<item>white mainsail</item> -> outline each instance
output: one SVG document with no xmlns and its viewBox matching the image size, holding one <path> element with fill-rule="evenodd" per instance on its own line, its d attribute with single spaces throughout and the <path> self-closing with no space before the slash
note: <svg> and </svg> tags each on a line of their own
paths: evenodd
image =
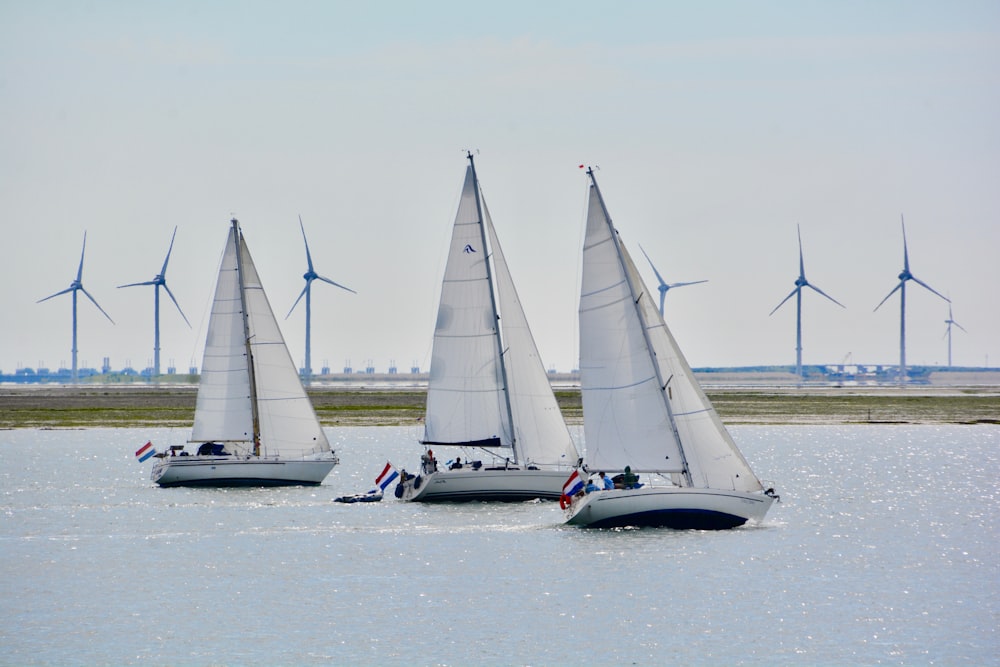
<svg viewBox="0 0 1000 667">
<path fill-rule="evenodd" d="M 290 356 L 250 254 L 238 226 L 234 221 L 223 256 L 210 318 L 197 400 L 192 442 L 225 442 L 228 451 L 243 454 L 254 453 L 254 403 L 255 398 L 261 455 L 288 458 L 304 458 L 330 452 L 330 447 Z"/>
<path fill-rule="evenodd" d="M 563 419 L 534 342 L 487 209 L 479 191 L 473 163 L 469 163 L 454 227 L 442 289 L 434 340 L 428 391 L 424 441 L 428 444 L 472 444 L 510 448 L 512 462 L 541 465 L 573 465 L 578 453 Z"/>
<path fill-rule="evenodd" d="M 677 473 L 673 478 L 684 486 L 756 491 L 763 489 L 703 392 L 700 388 L 611 221 L 596 185 L 591 183 L 584 253 L 580 313 L 581 379 L 588 467 L 593 470 L 622 471 L 627 465 L 635 472 Z"/>
</svg>

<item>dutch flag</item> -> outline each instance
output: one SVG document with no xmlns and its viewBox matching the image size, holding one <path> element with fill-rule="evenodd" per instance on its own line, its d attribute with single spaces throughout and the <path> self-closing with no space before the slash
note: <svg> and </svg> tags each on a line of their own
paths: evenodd
<svg viewBox="0 0 1000 667">
<path fill-rule="evenodd" d="M 383 492 L 392 482 L 398 478 L 398 473 L 389 461 L 387 462 L 384 468 L 375 480 L 376 484 Z"/>
<path fill-rule="evenodd" d="M 139 462 L 144 462 L 155 455 L 156 451 L 151 442 L 149 441 L 134 453 Z"/>
<path fill-rule="evenodd" d="M 562 494 L 566 496 L 571 497 L 580 492 L 584 487 L 584 483 L 580 475 L 578 470 L 574 470 L 563 486 Z"/>
</svg>

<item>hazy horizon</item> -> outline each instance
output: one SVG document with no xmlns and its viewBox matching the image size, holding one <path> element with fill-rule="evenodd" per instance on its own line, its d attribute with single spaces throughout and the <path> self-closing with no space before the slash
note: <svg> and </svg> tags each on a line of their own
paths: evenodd
<svg viewBox="0 0 1000 667">
<path fill-rule="evenodd" d="M 339 372 L 345 365 L 428 369 L 441 275 L 466 162 L 464 151 L 472 148 L 487 202 L 546 368 L 569 371 L 577 366 L 577 309 L 586 181 L 579 164 L 593 165 L 611 216 L 651 291 L 657 286 L 640 244 L 668 282 L 709 280 L 667 293 L 667 322 L 693 367 L 795 365 L 795 299 L 768 315 L 793 288 L 799 271 L 796 226 L 800 224 L 806 277 L 847 309 L 807 290 L 803 295 L 803 364 L 899 364 L 899 292 L 872 312 L 898 282 L 904 259 L 900 217 L 905 216 L 911 272 L 953 302 L 953 366 L 1000 366 L 1000 269 L 995 254 L 1000 242 L 1000 6 L 993 2 L 737 3 L 637 2 L 619 6 L 583 1 L 479 6 L 461 2 L 354 4 L 337 2 L 243 3 L 0 3 L 0 213 L 5 240 L 0 272 L 0 369 L 71 366 L 71 297 L 35 303 L 71 285 L 87 232 L 83 284 L 116 324 L 79 295 L 79 367 L 145 368 L 153 359 L 153 287 L 116 287 L 151 280 L 160 271 L 175 225 L 179 229 L 165 280 L 192 324 L 189 329 L 161 290 L 161 368 L 200 366 L 209 302 L 230 216 L 238 217 L 295 362 L 304 364 L 305 303 L 283 320 L 305 283 L 306 259 L 297 217 L 302 216 L 316 272 L 358 292 L 313 283 L 312 366 Z M 946 365 L 948 303 L 911 281 L 907 287 L 907 365 Z"/>
</svg>

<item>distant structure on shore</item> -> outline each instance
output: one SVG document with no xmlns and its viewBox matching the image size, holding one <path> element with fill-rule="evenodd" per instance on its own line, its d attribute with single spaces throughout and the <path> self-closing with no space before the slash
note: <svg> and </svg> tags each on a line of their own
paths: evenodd
<svg viewBox="0 0 1000 667">
<path fill-rule="evenodd" d="M 859 364 L 805 365 L 799 375 L 795 366 L 772 366 L 697 368 L 693 369 L 702 381 L 711 384 L 782 385 L 867 385 L 898 384 L 900 370 L 896 365 Z M 0 373 L 0 384 L 197 384 L 199 380 L 198 368 L 190 367 L 187 373 L 178 373 L 171 364 L 164 375 L 153 375 L 150 367 L 140 372 L 128 367 L 113 371 L 106 357 L 102 369 L 81 368 L 75 381 L 67 368 L 53 372 L 46 368 L 19 368 L 12 374 Z M 426 386 L 428 375 L 414 364 L 409 374 L 393 366 L 386 372 L 377 372 L 369 360 L 364 369 L 332 374 L 324 367 L 325 373 L 312 375 L 313 385 L 386 386 Z M 907 383 L 918 385 L 931 383 L 933 374 L 966 375 L 975 385 L 983 375 L 998 373 L 998 369 L 983 367 L 912 366 L 907 368 Z M 551 385 L 572 387 L 579 385 L 579 371 L 561 372 L 550 369 L 548 374 Z"/>
</svg>

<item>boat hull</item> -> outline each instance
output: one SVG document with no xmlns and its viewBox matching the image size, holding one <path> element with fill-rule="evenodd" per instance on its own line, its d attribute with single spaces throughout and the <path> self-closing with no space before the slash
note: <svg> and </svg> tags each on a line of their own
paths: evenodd
<svg viewBox="0 0 1000 667">
<path fill-rule="evenodd" d="M 642 487 L 638 489 L 597 491 L 576 500 L 567 509 L 567 524 L 584 527 L 603 528 L 634 526 L 641 527 L 664 527 L 678 529 L 718 530 L 738 527 L 751 520 L 761 521 L 775 499 L 765 494 L 708 489 Z"/>
<path fill-rule="evenodd" d="M 162 487 L 250 487 L 319 485 L 339 461 L 336 457 L 316 460 L 284 460 L 271 458 L 203 457 L 170 457 L 156 464 L 151 473 L 151 479 Z"/>
<path fill-rule="evenodd" d="M 561 470 L 519 469 L 464 468 L 459 470 L 441 470 L 411 477 L 397 485 L 396 497 L 404 501 L 421 502 L 503 501 L 512 502 L 537 499 L 556 500 L 560 497 L 563 485 L 570 473 L 569 469 Z"/>
</svg>

